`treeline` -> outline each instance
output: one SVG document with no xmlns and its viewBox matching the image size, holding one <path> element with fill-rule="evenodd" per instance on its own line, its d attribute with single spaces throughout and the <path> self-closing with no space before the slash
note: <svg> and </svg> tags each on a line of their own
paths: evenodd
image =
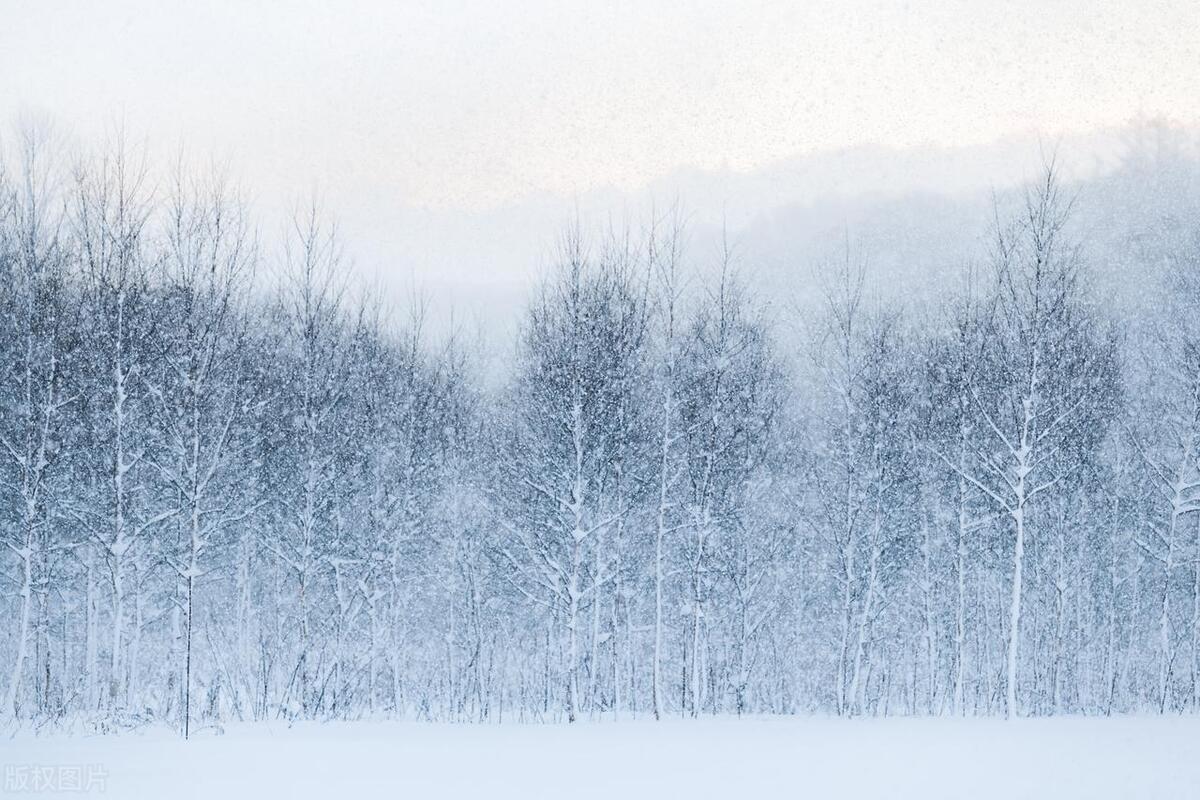
<svg viewBox="0 0 1200 800">
<path fill-rule="evenodd" d="M 419 306 L 403 318 L 348 284 L 336 233 L 315 212 L 298 215 L 279 254 L 265 252 L 239 196 L 224 182 L 187 173 L 152 185 L 142 161 L 121 145 L 68 165 L 29 132 L 12 149 L 0 193 L 0 716 L 29 720 L 84 719 L 108 728 L 164 720 L 185 730 L 233 719 L 400 717 L 465 720 L 540 720 L 594 716 L 736 713 L 1027 714 L 1200 710 L 1200 249 L 1188 234 L 1142 279 L 1164 313 L 1128 320 L 1099 302 L 1070 224 L 1071 197 L 1051 168 L 1013 204 L 1000 203 L 986 253 L 938 296 L 897 304 L 852 252 L 815 270 L 821 303 L 769 304 L 726 250 L 712 262 L 691 251 L 679 214 L 651 219 L 642 231 L 595 237 L 569 227 L 554 267 L 532 294 L 503 380 L 483 381 L 477 349 L 458 333 L 430 335 Z"/>
</svg>

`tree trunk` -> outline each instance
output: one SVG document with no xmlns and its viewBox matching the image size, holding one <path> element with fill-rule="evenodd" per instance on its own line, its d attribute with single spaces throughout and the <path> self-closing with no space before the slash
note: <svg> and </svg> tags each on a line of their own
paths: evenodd
<svg viewBox="0 0 1200 800">
<path fill-rule="evenodd" d="M 22 563 L 22 580 L 20 592 L 21 603 L 20 607 L 15 659 L 4 700 L 3 711 L 17 717 L 19 692 L 23 677 L 23 670 L 26 657 L 32 609 L 33 571 L 33 543 L 31 531 L 27 530 L 24 546 L 19 553 Z"/>
<path fill-rule="evenodd" d="M 1024 558 L 1024 545 L 1025 533 L 1023 476 L 1018 485 L 1018 504 L 1013 514 L 1016 526 L 1016 536 L 1013 559 L 1013 572 L 1009 611 L 1009 633 L 1007 649 L 1006 678 L 1006 716 L 1011 719 L 1017 717 L 1017 686 L 1018 652 L 1021 612 L 1021 604 Z"/>
</svg>

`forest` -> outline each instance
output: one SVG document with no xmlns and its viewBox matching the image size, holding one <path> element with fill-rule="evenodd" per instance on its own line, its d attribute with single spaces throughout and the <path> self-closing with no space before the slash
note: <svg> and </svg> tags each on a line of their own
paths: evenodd
<svg viewBox="0 0 1200 800">
<path fill-rule="evenodd" d="M 838 254 L 793 253 L 796 280 L 814 288 L 812 303 L 765 292 L 730 240 L 715 250 L 693 246 L 687 214 L 675 205 L 619 230 L 569 221 L 495 368 L 485 364 L 477 331 L 432 323 L 429 303 L 392 304 L 356 281 L 333 219 L 314 204 L 298 212 L 275 248 L 233 180 L 185 165 L 159 174 L 124 143 L 67 158 L 30 130 L 6 143 L 0 187 L 0 718 L 41 725 L 73 719 L 106 731 L 163 722 L 186 734 L 236 720 L 393 718 L 487 722 L 748 714 L 1025 716 L 1200 711 L 1200 219 L 1179 215 L 1139 228 L 1119 274 L 1143 302 L 1111 303 L 1075 215 L 1077 197 L 1095 186 L 1066 179 L 1053 159 L 1019 191 L 997 194 L 977 252 L 965 254 L 932 296 L 898 300 L 851 236 Z"/>
</svg>

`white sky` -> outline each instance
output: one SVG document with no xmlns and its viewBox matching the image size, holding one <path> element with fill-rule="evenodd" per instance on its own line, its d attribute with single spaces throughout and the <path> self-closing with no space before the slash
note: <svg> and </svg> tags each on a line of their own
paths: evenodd
<svg viewBox="0 0 1200 800">
<path fill-rule="evenodd" d="M 90 142 L 118 119 L 153 143 L 227 160 L 245 185 L 271 209 L 316 187 L 342 215 L 372 259 L 405 261 L 417 276 L 454 272 L 460 282 L 476 280 L 484 267 L 446 263 L 487 257 L 514 237 L 501 210 L 532 201 L 565 217 L 573 197 L 603 189 L 632 194 L 679 171 L 701 169 L 727 174 L 766 169 L 785 158 L 864 145 L 903 147 L 970 147 L 1017 135 L 1077 134 L 1158 115 L 1189 125 L 1200 122 L 1200 4 L 1193 0 L 954 0 L 786 2 L 595 2 L 536 0 L 529 2 L 300 2 L 121 0 L 0 0 L 0 117 L 33 108 Z M 458 256 L 446 238 L 474 242 Z"/>
<path fill-rule="evenodd" d="M 1136 114 L 1200 121 L 1200 3 L 1145 0 L 1001 2 L 580 2 L 216 2 L 3 0 L 0 30 L 0 109 L 39 107 L 86 133 L 119 115 L 154 138 L 233 156 L 249 181 L 265 190 L 314 181 L 400 193 L 412 205 L 477 208 L 544 190 L 569 194 L 607 185 L 629 190 L 682 166 L 744 170 L 800 153 L 858 145 L 977 144 L 1012 133 L 1078 131 L 1124 122 Z"/>
</svg>

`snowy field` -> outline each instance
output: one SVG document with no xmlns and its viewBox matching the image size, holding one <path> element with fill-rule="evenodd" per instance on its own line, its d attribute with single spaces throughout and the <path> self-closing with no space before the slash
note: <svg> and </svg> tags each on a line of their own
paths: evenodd
<svg viewBox="0 0 1200 800">
<path fill-rule="evenodd" d="M 930 798 L 1074 798 L 1092 800 L 1200 797 L 1200 717 L 1148 717 L 1115 719 L 951 720 L 772 718 L 533 725 L 465 725 L 369 722 L 325 724 L 233 726 L 221 736 L 206 732 L 186 743 L 164 731 L 105 737 L 19 735 L 0 744 L 5 784 L 0 796 L 103 795 L 121 800 L 279 798 L 361 800 L 365 798 L 605 798 L 611 800 L 647 797 Z M 18 785 L 36 773 L 40 776 L 40 787 Z M 93 791 L 74 791 L 76 777 Z"/>
</svg>

